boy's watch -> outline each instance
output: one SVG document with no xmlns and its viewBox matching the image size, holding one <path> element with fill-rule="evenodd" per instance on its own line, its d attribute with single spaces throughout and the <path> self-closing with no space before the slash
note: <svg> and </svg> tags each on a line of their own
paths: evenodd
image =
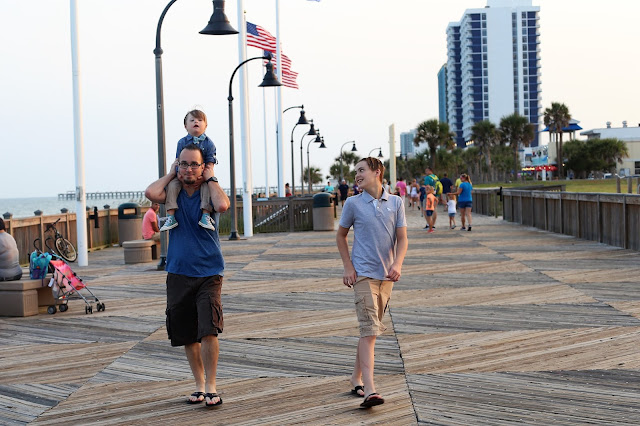
<svg viewBox="0 0 640 426">
<path fill-rule="evenodd" d="M 217 177 L 213 176 L 209 178 L 206 180 L 207 184 L 209 182 L 216 182 L 217 184 L 218 180 Z"/>
</svg>

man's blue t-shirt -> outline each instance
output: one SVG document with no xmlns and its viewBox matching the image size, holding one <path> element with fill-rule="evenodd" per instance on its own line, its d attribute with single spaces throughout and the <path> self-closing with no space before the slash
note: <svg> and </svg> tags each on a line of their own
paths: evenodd
<svg viewBox="0 0 640 426">
<path fill-rule="evenodd" d="M 199 142 L 194 141 L 194 137 L 190 135 L 185 136 L 178 141 L 176 154 L 176 158 L 179 158 L 180 153 L 186 145 L 195 144 L 199 146 L 202 150 L 204 154 L 204 163 L 212 163 L 217 164 L 216 151 L 215 145 L 208 136 L 202 134 L 206 137 L 203 141 Z"/>
<path fill-rule="evenodd" d="M 200 190 L 198 189 L 192 196 L 188 195 L 185 190 L 181 190 L 177 199 L 178 208 L 175 212 L 175 217 L 180 225 L 170 230 L 170 242 L 168 246 L 166 272 L 193 277 L 208 277 L 216 275 L 223 275 L 225 265 L 221 250 L 217 231 L 208 230 L 198 225 L 201 214 Z"/>
<path fill-rule="evenodd" d="M 453 184 L 453 182 L 447 177 L 443 177 L 445 178 L 440 179 L 440 181 L 443 187 L 442 193 L 445 194 L 449 194 L 447 193 L 451 192 L 451 187 Z"/>
<path fill-rule="evenodd" d="M 460 202 L 471 202 L 472 200 L 472 184 L 468 182 L 463 182 L 459 185 L 462 190 L 458 198 L 459 203 Z"/>
</svg>

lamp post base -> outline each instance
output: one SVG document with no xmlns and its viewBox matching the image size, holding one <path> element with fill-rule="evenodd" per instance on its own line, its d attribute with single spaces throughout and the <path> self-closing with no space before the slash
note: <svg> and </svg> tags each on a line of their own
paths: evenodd
<svg viewBox="0 0 640 426">
<path fill-rule="evenodd" d="M 161 255 L 160 260 L 157 266 L 157 270 L 159 271 L 163 271 L 165 270 L 166 262 L 166 256 L 162 256 Z"/>
<path fill-rule="evenodd" d="M 231 240 L 239 240 L 240 238 L 238 236 L 237 232 L 231 232 L 228 239 Z"/>
</svg>

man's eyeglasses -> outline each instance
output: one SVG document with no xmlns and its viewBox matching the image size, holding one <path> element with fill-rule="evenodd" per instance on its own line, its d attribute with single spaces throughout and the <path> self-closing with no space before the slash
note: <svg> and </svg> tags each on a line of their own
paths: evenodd
<svg viewBox="0 0 640 426">
<path fill-rule="evenodd" d="M 180 162 L 179 164 L 179 168 L 185 170 L 190 168 L 194 170 L 200 167 L 203 163 L 195 163 L 197 162 L 190 163 L 184 162 Z"/>
</svg>

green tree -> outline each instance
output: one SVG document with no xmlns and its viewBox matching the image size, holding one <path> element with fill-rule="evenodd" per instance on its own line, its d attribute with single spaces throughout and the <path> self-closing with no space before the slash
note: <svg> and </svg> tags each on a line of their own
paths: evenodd
<svg viewBox="0 0 640 426">
<path fill-rule="evenodd" d="M 322 176 L 321 171 L 318 167 L 311 166 L 310 168 L 311 172 L 310 177 L 311 175 L 311 182 L 312 184 L 316 184 L 322 182 Z M 308 184 L 309 178 L 309 167 L 305 167 L 304 170 L 304 182 Z"/>
<path fill-rule="evenodd" d="M 352 181 L 355 175 L 355 171 L 350 168 L 356 164 L 361 158 L 356 152 L 348 151 L 342 151 L 342 164 L 343 178 Z M 335 161 L 330 167 L 329 173 L 333 178 L 338 179 L 340 178 L 340 156 L 338 156 L 333 160 Z"/>
<path fill-rule="evenodd" d="M 578 177 L 586 178 L 590 172 L 615 172 L 618 163 L 622 164 L 624 158 L 628 157 L 629 154 L 627 145 L 623 141 L 613 138 L 608 138 L 604 139 L 592 139 L 585 141 L 576 140 L 565 143 L 565 152 L 567 159 L 566 165 L 568 169 L 572 170 Z"/>
<path fill-rule="evenodd" d="M 484 120 L 475 123 L 472 127 L 472 138 L 475 146 L 479 148 L 481 154 L 484 158 L 485 162 L 485 172 L 492 176 L 493 174 L 491 159 L 491 148 L 498 143 L 499 140 L 497 128 L 493 123 L 488 120 Z"/>
<path fill-rule="evenodd" d="M 565 104 L 556 102 L 552 102 L 551 107 L 544 110 L 544 123 L 549 129 L 549 131 L 555 133 L 556 137 L 556 144 L 557 160 L 558 174 L 560 178 L 564 178 L 564 171 L 563 162 L 564 158 L 563 151 L 563 129 L 569 126 L 571 118 L 568 107 Z"/>
<path fill-rule="evenodd" d="M 447 123 L 440 122 L 436 119 L 431 119 L 418 124 L 417 131 L 414 141 L 415 146 L 419 146 L 423 142 L 427 142 L 431 168 L 435 169 L 436 152 L 439 147 L 444 147 L 447 149 L 453 149 L 455 145 L 452 134 Z"/>
<path fill-rule="evenodd" d="M 535 130 L 533 126 L 526 117 L 519 115 L 516 111 L 516 113 L 503 117 L 500 122 L 500 129 L 499 127 L 501 142 L 504 144 L 508 144 L 512 151 L 515 174 L 519 172 L 522 167 L 518 158 L 518 153 L 521 146 L 529 146 L 535 137 Z"/>
</svg>

